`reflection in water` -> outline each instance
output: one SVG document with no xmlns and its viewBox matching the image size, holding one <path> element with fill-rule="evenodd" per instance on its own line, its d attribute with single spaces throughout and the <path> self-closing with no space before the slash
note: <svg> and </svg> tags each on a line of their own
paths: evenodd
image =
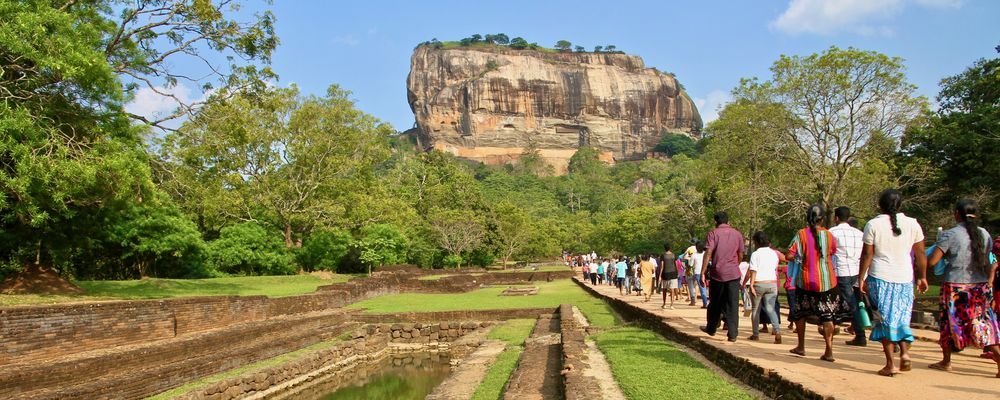
<svg viewBox="0 0 1000 400">
<path fill-rule="evenodd" d="M 450 374 L 449 355 L 436 353 L 417 353 L 415 354 L 393 355 L 379 363 L 358 367 L 349 372 L 328 378 L 297 394 L 294 398 L 312 398 L 326 400 L 374 400 L 389 399 L 398 400 L 423 399 Z"/>
</svg>

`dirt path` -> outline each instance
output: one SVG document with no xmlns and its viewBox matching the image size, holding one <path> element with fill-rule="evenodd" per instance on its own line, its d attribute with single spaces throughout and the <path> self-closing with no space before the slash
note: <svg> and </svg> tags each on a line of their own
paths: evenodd
<svg viewBox="0 0 1000 400">
<path fill-rule="evenodd" d="M 593 381 L 597 382 L 601 389 L 601 398 L 605 400 L 625 400 L 627 399 L 615 380 L 611 371 L 611 368 L 604 355 L 597 347 L 593 341 L 587 339 L 586 344 L 588 349 L 587 354 L 588 367 L 581 372 L 584 376 L 590 377 Z M 573 315 L 577 322 L 582 327 L 589 327 L 589 322 L 580 310 L 574 306 L 573 309 Z"/>
<path fill-rule="evenodd" d="M 525 342 L 525 349 L 518 365 L 511 377 L 504 395 L 504 400 L 558 400 L 563 398 L 562 388 L 563 384 L 560 372 L 562 365 L 561 343 L 559 323 L 559 318 L 552 315 L 543 315 L 538 319 L 531 335 Z"/>
<path fill-rule="evenodd" d="M 489 340 L 484 342 L 473 352 L 452 368 L 452 373 L 427 396 L 426 400 L 461 400 L 470 399 L 492 365 L 498 356 L 506 347 L 504 342 L 496 340 Z"/>
<path fill-rule="evenodd" d="M 705 311 L 696 306 L 675 305 L 676 310 L 662 310 L 657 302 L 644 303 L 639 296 L 619 296 L 617 289 L 607 286 L 591 286 L 603 295 L 622 300 L 629 304 L 662 317 L 665 323 L 683 333 L 697 337 L 705 343 L 748 360 L 764 369 L 826 397 L 840 399 L 907 398 L 912 399 L 961 397 L 965 399 L 1000 399 L 1000 379 L 994 378 L 996 368 L 992 361 L 979 358 L 979 349 L 969 349 L 953 356 L 954 373 L 946 373 L 929 369 L 928 365 L 939 360 L 941 356 L 935 332 L 913 329 L 918 339 L 911 347 L 913 370 L 888 379 L 876 374 L 884 361 L 879 344 L 872 344 L 862 348 L 843 345 L 850 337 L 839 335 L 834 337 L 834 352 L 837 361 L 832 363 L 819 360 L 823 348 L 822 339 L 812 325 L 806 331 L 806 358 L 787 353 L 796 342 L 793 332 L 783 332 L 784 344 L 776 345 L 762 335 L 762 341 L 753 342 L 746 339 L 750 332 L 750 318 L 743 318 L 741 313 L 739 342 L 728 343 L 723 333 L 711 338 L 698 330 L 698 326 L 705 323 Z"/>
</svg>

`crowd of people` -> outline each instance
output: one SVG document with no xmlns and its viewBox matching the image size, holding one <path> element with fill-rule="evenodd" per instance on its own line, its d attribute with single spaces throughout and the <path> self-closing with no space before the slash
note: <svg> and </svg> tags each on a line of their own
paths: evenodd
<svg viewBox="0 0 1000 400">
<path fill-rule="evenodd" d="M 825 344 L 820 360 L 835 362 L 833 337 L 843 326 L 852 337 L 844 345 L 866 347 L 870 341 L 879 343 L 886 362 L 877 374 L 890 377 L 913 368 L 909 350 L 914 338 L 910 325 L 916 292 L 928 291 L 928 266 L 941 277 L 938 323 L 942 360 L 928 366 L 934 370 L 951 371 L 951 355 L 968 347 L 983 349 L 982 357 L 993 359 L 1000 379 L 1000 281 L 997 260 L 1000 256 L 1000 235 L 994 240 L 978 223 L 978 204 L 969 200 L 959 200 L 954 209 L 955 227 L 940 231 L 932 247 L 925 248 L 925 236 L 919 222 L 901 212 L 902 195 L 893 189 L 883 191 L 878 200 L 878 213 L 861 230 L 848 207 L 834 208 L 831 221 L 827 221 L 827 210 L 821 205 L 812 205 L 805 210 L 805 226 L 795 233 L 787 248 L 774 248 L 767 232 L 754 232 L 746 242 L 742 233 L 730 225 L 725 211 L 714 214 L 715 228 L 708 233 L 704 242 L 695 239 L 679 254 L 665 243 L 662 253 L 599 258 L 596 253 L 566 257 L 567 263 L 582 270 L 584 279 L 594 285 L 615 286 L 621 296 L 642 296 L 647 303 L 659 292 L 663 309 L 674 309 L 677 302 L 705 309 L 707 323 L 699 329 L 711 336 L 724 329 L 730 342 L 738 341 L 741 309 L 751 322 L 750 340 L 759 341 L 761 334 L 771 333 L 774 343 L 782 343 L 780 284 L 784 290 L 789 326 L 795 332 L 796 344 L 789 352 L 805 357 L 806 324 L 816 324 Z"/>
</svg>

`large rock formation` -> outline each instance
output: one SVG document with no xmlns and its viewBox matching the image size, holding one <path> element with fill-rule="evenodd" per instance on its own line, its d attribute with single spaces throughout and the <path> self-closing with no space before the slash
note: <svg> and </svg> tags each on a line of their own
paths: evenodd
<svg viewBox="0 0 1000 400">
<path fill-rule="evenodd" d="M 439 49 L 421 45 L 413 54 L 407 84 L 409 103 L 416 117 L 417 127 L 412 131 L 421 146 L 450 152 L 460 157 L 495 164 L 510 163 L 532 146 L 560 173 L 564 173 L 569 159 L 580 146 L 591 146 L 601 150 L 606 161 L 639 159 L 645 157 L 666 133 L 681 133 L 697 136 L 703 124 L 696 107 L 673 76 L 645 66 L 638 56 L 604 53 L 567 53 L 487 47 Z"/>
</svg>

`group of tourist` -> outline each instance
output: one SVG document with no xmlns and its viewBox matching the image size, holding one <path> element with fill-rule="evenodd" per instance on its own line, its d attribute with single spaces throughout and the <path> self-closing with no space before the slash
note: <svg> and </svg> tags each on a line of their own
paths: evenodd
<svg viewBox="0 0 1000 400">
<path fill-rule="evenodd" d="M 877 374 L 890 377 L 913 368 L 909 348 L 914 339 L 910 324 L 916 291 L 923 293 L 929 289 L 927 270 L 931 264 L 936 275 L 943 275 L 938 322 L 942 360 L 929 365 L 932 369 L 951 371 L 951 355 L 969 346 L 984 349 L 983 357 L 993 358 L 1000 379 L 1000 327 L 998 323 L 1000 288 L 996 258 L 1000 256 L 1000 235 L 995 241 L 978 223 L 977 203 L 961 199 L 954 208 L 955 227 L 940 232 L 933 247 L 925 249 L 923 230 L 917 220 L 901 213 L 902 197 L 898 190 L 885 190 L 878 199 L 879 213 L 859 231 L 848 207 L 835 207 L 828 229 L 827 210 L 819 204 L 806 208 L 804 227 L 796 232 L 786 250 L 775 249 L 765 231 L 751 234 L 754 251 L 748 255 L 743 234 L 730 225 L 725 211 L 714 214 L 715 228 L 708 233 L 704 244 L 696 242 L 677 256 L 667 244 L 660 256 L 645 255 L 598 260 L 584 267 L 585 278 L 593 284 L 616 285 L 621 295 L 642 294 L 648 302 L 656 289 L 662 293 L 663 308 L 671 308 L 683 295 L 692 307 L 700 296 L 708 323 L 700 329 L 713 337 L 721 327 L 731 342 L 738 341 L 741 300 L 745 316 L 751 317 L 752 331 L 749 340 L 760 340 L 760 333 L 772 333 L 775 343 L 782 343 L 778 284 L 784 282 L 790 327 L 798 339 L 790 352 L 804 357 L 806 323 L 816 324 L 825 344 L 820 360 L 834 362 L 833 337 L 840 329 L 837 325 L 850 323 L 847 329 L 853 336 L 845 345 L 865 347 L 869 341 L 880 342 L 886 363 Z M 870 337 L 864 334 L 870 326 Z"/>
</svg>

